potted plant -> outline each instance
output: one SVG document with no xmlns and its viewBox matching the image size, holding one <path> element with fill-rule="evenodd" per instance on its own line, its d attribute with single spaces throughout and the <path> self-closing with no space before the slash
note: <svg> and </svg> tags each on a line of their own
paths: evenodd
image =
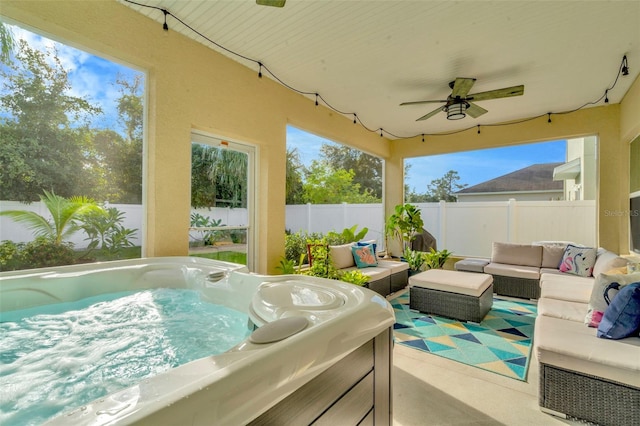
<svg viewBox="0 0 640 426">
<path fill-rule="evenodd" d="M 447 250 L 442 250 L 438 251 L 432 248 L 430 252 L 424 252 L 425 261 L 424 261 L 426 269 L 439 269 L 443 267 L 446 261 L 452 253 Z"/>
<path fill-rule="evenodd" d="M 396 205 L 394 213 L 388 217 L 385 226 L 385 233 L 387 237 L 397 238 L 399 243 L 401 252 L 408 248 L 409 244 L 414 238 L 415 233 L 421 230 L 424 224 L 421 218 L 421 213 L 418 207 L 411 204 L 408 203 Z"/>
<path fill-rule="evenodd" d="M 404 252 L 404 257 L 405 261 L 409 264 L 409 276 L 414 275 L 422 271 L 422 268 L 425 262 L 427 253 L 413 250 L 407 247 Z"/>
</svg>

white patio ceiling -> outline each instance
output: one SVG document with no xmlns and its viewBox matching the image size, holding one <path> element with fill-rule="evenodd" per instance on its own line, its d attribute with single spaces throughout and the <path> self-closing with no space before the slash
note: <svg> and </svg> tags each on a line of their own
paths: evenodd
<svg viewBox="0 0 640 426">
<path fill-rule="evenodd" d="M 288 0 L 283 8 L 260 6 L 252 0 L 209 1 L 193 0 L 135 0 L 140 3 L 165 9 L 210 39 L 230 50 L 264 63 L 278 78 L 300 91 L 318 93 L 336 109 L 355 113 L 368 128 L 385 130 L 401 137 L 450 131 L 570 110 L 599 99 L 615 81 L 624 54 L 628 60 L 630 75 L 618 79 L 616 87 L 607 94 L 610 103 L 619 103 L 640 71 L 640 1 L 392 1 Z M 477 104 L 490 111 L 476 119 L 468 117 L 450 122 L 442 112 L 424 122 L 415 120 L 436 108 L 436 104 L 399 106 L 400 102 L 444 98 L 451 92 L 447 83 L 458 77 L 477 78 L 471 93 L 524 84 L 524 96 L 482 101 Z M 168 15 L 167 21 L 169 28 L 201 42 L 258 72 L 258 66 L 216 47 Z M 161 24 L 164 20 L 163 12 L 118 0 Z"/>
</svg>

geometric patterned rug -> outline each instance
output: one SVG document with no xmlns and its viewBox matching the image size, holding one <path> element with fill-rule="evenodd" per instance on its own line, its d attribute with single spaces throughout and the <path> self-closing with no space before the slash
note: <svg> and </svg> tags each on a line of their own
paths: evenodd
<svg viewBox="0 0 640 426">
<path fill-rule="evenodd" d="M 430 315 L 409 309 L 409 293 L 407 292 L 389 301 L 395 310 L 394 338 L 396 343 L 519 380 L 525 381 L 530 360 L 535 319 L 537 315 L 537 304 L 494 298 L 492 307 L 481 323 L 462 322 L 452 319 Z"/>
</svg>

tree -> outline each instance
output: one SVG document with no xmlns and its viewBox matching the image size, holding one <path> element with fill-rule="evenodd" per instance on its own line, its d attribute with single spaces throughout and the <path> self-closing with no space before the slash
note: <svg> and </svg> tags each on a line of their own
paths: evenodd
<svg viewBox="0 0 640 426">
<path fill-rule="evenodd" d="M 301 162 L 297 149 L 287 149 L 286 164 L 286 205 L 305 204 L 303 186 L 303 179 L 302 179 L 305 169 Z"/>
<path fill-rule="evenodd" d="M 335 204 L 344 202 L 351 203 L 375 203 L 380 201 L 368 190 L 362 193 L 359 184 L 354 184 L 353 179 L 355 174 L 353 170 L 336 169 L 326 161 L 314 160 L 311 164 L 310 168 L 307 174 L 306 181 L 303 185 L 304 194 L 307 201 L 314 204 Z"/>
<path fill-rule="evenodd" d="M 0 96 L 0 104 L 8 114 L 0 117 L 0 199 L 8 199 L 26 202 L 36 201 L 44 189 L 54 190 L 63 197 L 79 193 L 93 196 L 97 186 L 96 160 L 89 127 L 89 118 L 101 111 L 84 98 L 71 95 L 67 72 L 63 67 L 55 49 L 41 52 L 31 48 L 24 40 L 20 40 L 12 62 L 2 69 L 3 84 Z"/>
<path fill-rule="evenodd" d="M 15 44 L 14 40 L 13 35 L 7 25 L 1 22 L 0 23 L 0 62 L 5 64 L 9 64 L 11 55 Z"/>
<path fill-rule="evenodd" d="M 41 201 L 47 208 L 52 218 L 51 222 L 46 218 L 32 211 L 20 210 L 9 210 L 0 212 L 0 215 L 9 216 L 15 221 L 26 225 L 38 237 L 44 237 L 51 240 L 57 245 L 62 244 L 63 240 L 71 235 L 80 229 L 78 222 L 82 216 L 94 211 L 101 211 L 102 209 L 92 200 L 86 197 L 72 197 L 68 199 L 52 192 L 44 191 L 44 195 L 40 195 Z"/>
<path fill-rule="evenodd" d="M 457 171 L 450 170 L 441 178 L 432 180 L 430 184 L 427 185 L 427 194 L 431 201 L 436 202 L 442 200 L 449 202 L 453 202 L 457 201 L 454 193 L 466 187 L 468 184 L 459 184 L 458 182 L 460 178 Z"/>
<path fill-rule="evenodd" d="M 117 100 L 118 121 L 124 131 L 124 136 L 114 130 L 106 129 L 95 131 L 93 135 L 93 142 L 100 159 L 100 199 L 117 203 L 138 204 L 142 202 L 142 169 L 143 135 L 143 75 L 135 75 L 132 80 L 128 80 L 121 76 L 117 78 L 115 84 L 119 87 L 120 95 Z"/>
<path fill-rule="evenodd" d="M 247 207 L 247 184 L 248 156 L 244 153 L 226 149 L 197 144 L 192 144 L 192 160 L 191 203 L 193 208 L 220 206 Z"/>
<path fill-rule="evenodd" d="M 382 160 L 356 149 L 341 145 L 327 144 L 323 144 L 320 149 L 320 156 L 324 159 L 336 169 L 354 170 L 353 183 L 359 185 L 362 194 L 370 194 L 376 197 L 379 202 L 382 198 Z"/>
</svg>

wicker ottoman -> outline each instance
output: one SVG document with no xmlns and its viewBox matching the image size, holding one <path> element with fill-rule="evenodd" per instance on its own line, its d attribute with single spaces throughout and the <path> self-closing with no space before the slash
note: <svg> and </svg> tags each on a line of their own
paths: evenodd
<svg viewBox="0 0 640 426">
<path fill-rule="evenodd" d="M 474 273 L 436 269 L 431 269 L 413 276 L 409 278 L 410 294 L 410 308 L 422 312 L 456 319 L 462 321 L 480 322 L 492 307 L 493 295 L 492 275 L 481 273 Z"/>
</svg>

